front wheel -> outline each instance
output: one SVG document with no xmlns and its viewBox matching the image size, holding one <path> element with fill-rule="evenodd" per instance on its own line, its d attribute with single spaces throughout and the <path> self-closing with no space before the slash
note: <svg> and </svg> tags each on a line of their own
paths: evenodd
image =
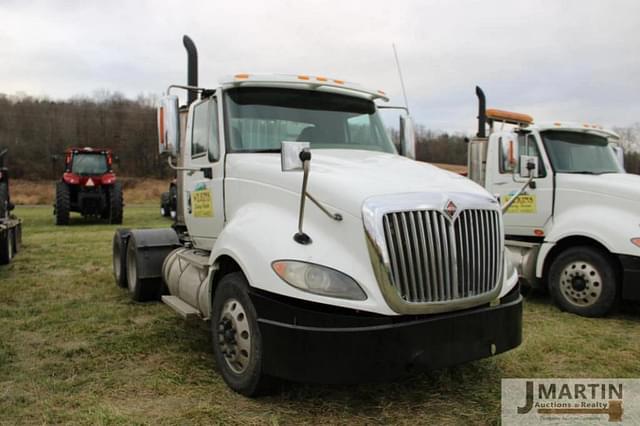
<svg viewBox="0 0 640 426">
<path fill-rule="evenodd" d="M 222 278 L 216 290 L 212 307 L 211 325 L 214 354 L 218 366 L 227 385 L 235 391 L 246 396 L 255 396 L 265 390 L 267 378 L 262 374 L 262 362 L 263 348 L 261 335 L 257 321 L 257 314 L 248 294 L 248 284 L 245 277 L 240 273 L 232 273 Z"/>
<path fill-rule="evenodd" d="M 555 258 L 550 268 L 549 279 L 549 288 L 555 303 L 562 309 L 582 316 L 593 317 L 603 316 L 610 311 L 616 301 L 617 287 L 616 274 L 608 256 L 600 250 L 589 246 L 570 247 Z"/>
</svg>

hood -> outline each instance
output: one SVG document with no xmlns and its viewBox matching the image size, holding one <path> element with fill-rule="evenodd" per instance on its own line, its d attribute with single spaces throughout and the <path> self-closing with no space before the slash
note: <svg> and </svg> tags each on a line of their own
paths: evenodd
<svg viewBox="0 0 640 426">
<path fill-rule="evenodd" d="M 343 210 L 355 216 L 360 217 L 363 200 L 372 196 L 390 194 L 424 192 L 458 192 L 473 193 L 491 198 L 490 194 L 481 187 L 463 176 L 446 171 L 427 163 L 417 162 L 397 155 L 371 151 L 349 150 L 333 150 L 317 149 L 312 151 L 308 187 L 308 191 L 312 196 L 329 205 Z M 302 171 L 282 172 L 280 154 L 253 153 L 236 153 L 227 155 L 227 176 L 276 186 L 295 193 L 300 193 L 302 182 Z"/>
<path fill-rule="evenodd" d="M 634 174 L 622 173 L 607 173 L 598 175 L 594 175 L 570 173 L 558 173 L 556 177 L 556 183 L 559 190 L 574 190 L 626 199 L 631 201 L 640 202 L 640 176 Z"/>
</svg>

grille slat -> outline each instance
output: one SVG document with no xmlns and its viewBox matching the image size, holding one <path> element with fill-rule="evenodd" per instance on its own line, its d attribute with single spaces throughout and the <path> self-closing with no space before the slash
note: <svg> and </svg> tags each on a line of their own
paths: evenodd
<svg viewBox="0 0 640 426">
<path fill-rule="evenodd" d="M 389 213 L 383 215 L 383 226 L 389 254 L 392 283 L 401 298 L 410 303 L 444 302 L 481 295 L 492 291 L 498 283 L 502 264 L 501 235 L 499 212 L 491 210 L 468 209 L 462 211 L 453 222 L 440 211 L 432 210 L 417 210 Z"/>
</svg>

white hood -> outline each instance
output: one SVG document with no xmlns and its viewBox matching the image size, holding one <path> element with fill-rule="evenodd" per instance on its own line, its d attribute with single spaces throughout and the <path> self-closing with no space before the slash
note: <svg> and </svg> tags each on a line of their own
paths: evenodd
<svg viewBox="0 0 640 426">
<path fill-rule="evenodd" d="M 640 203 L 640 176 L 632 174 L 622 173 L 607 173 L 598 175 L 594 175 L 570 173 L 559 173 L 556 178 L 556 184 L 559 191 L 570 190 L 615 197 L 631 201 Z"/>
<path fill-rule="evenodd" d="M 332 150 L 318 149 L 312 151 L 312 155 L 308 187 L 308 192 L 320 201 L 359 217 L 364 200 L 375 195 L 420 192 L 462 192 L 490 196 L 483 188 L 463 176 L 446 171 L 426 163 L 418 162 L 397 155 L 371 151 L 349 150 Z M 280 154 L 250 153 L 228 154 L 226 176 L 228 177 L 268 184 L 296 193 L 300 193 L 302 181 L 302 172 L 282 172 Z"/>
</svg>

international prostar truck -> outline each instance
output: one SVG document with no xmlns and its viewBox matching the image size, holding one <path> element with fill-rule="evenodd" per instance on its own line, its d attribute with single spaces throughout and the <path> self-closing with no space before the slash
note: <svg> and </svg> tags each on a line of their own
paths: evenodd
<svg viewBox="0 0 640 426">
<path fill-rule="evenodd" d="M 321 76 L 235 74 L 212 89 L 197 87 L 196 50 L 190 38 L 183 38 L 189 59 L 188 111 L 179 108 L 176 95 L 163 97 L 159 111 L 160 151 L 177 157 L 178 208 L 176 223 L 172 229 L 120 230 L 114 236 L 114 274 L 118 285 L 128 288 L 135 301 L 159 298 L 183 316 L 209 320 L 216 364 L 228 386 L 244 395 L 257 395 L 272 378 L 319 383 L 350 383 L 385 380 L 427 369 L 438 368 L 487 357 L 515 348 L 521 343 L 522 305 L 516 272 L 504 254 L 503 222 L 498 201 L 481 187 L 463 177 L 398 155 L 380 120 L 376 103 L 387 100 L 384 92 Z M 409 154 L 412 142 L 411 124 L 407 118 L 403 145 Z"/>
<path fill-rule="evenodd" d="M 475 87 L 479 102 L 478 129 L 477 137 L 470 141 L 468 153 L 468 177 L 484 187 L 504 204 L 517 196 L 504 215 L 507 251 L 525 283 L 531 286 L 548 289 L 557 305 L 567 311 L 586 316 L 600 316 L 606 314 L 618 299 L 640 300 L 640 176 L 625 173 L 611 142 L 619 138 L 616 133 L 599 125 L 556 122 L 535 124 L 529 115 L 487 108 L 483 90 Z"/>
</svg>

